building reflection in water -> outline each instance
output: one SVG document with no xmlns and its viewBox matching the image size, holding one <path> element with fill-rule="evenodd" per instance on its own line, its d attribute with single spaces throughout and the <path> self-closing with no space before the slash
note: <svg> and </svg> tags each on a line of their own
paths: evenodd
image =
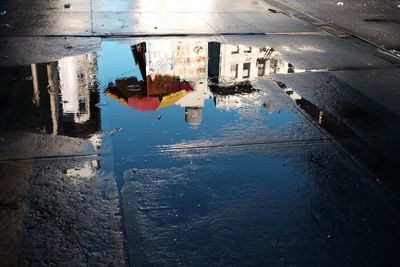
<svg viewBox="0 0 400 267">
<path fill-rule="evenodd" d="M 95 54 L 86 54 L 81 56 L 68 57 L 55 62 L 36 64 L 15 68 L 13 74 L 17 73 L 21 76 L 26 77 L 20 79 L 19 84 L 13 87 L 13 94 L 5 90 L 1 90 L 2 99 L 5 103 L 0 108 L 2 110 L 1 114 L 5 117 L 0 126 L 0 130 L 24 131 L 84 138 L 88 138 L 93 134 L 100 130 L 100 114 L 99 110 L 96 106 L 99 102 L 99 93 L 97 89 L 96 80 L 97 65 Z M 2 81 L 5 83 L 16 83 L 16 81 Z M 11 106 L 13 102 L 18 103 L 18 105 Z M 30 86 L 31 90 L 27 90 Z"/>
<path fill-rule="evenodd" d="M 96 81 L 97 65 L 96 53 L 82 55 L 64 58 L 56 62 L 42 63 L 8 69 L 10 79 L 1 79 L 2 84 L 0 92 L 1 99 L 0 112 L 1 120 L 0 131 L 20 131 L 43 134 L 67 136 L 87 139 L 93 146 L 94 150 L 99 150 L 102 142 L 101 131 L 101 118 L 100 111 L 97 105 L 100 99 Z M 100 167 L 99 160 L 89 160 L 92 171 Z M 11 86 L 14 90 L 5 90 Z M 38 138 L 35 134 L 29 138 Z M 46 139 L 46 135 L 41 138 Z"/>
<path fill-rule="evenodd" d="M 106 94 L 123 104 L 128 105 L 138 110 L 153 111 L 173 104 L 183 107 L 185 111 L 185 120 L 189 125 L 196 126 L 201 124 L 203 120 L 204 102 L 212 97 L 217 108 L 226 109 L 233 109 L 253 105 L 259 101 L 262 93 L 253 87 L 250 81 L 254 79 L 276 73 L 289 73 L 294 72 L 293 66 L 282 59 L 281 55 L 271 47 L 255 47 L 239 45 L 223 44 L 216 42 L 209 42 L 194 40 L 156 40 L 137 44 L 131 47 L 134 60 L 140 71 L 141 77 L 128 77 L 117 80 L 106 89 Z"/>
<path fill-rule="evenodd" d="M 207 80 L 208 76 L 207 71 L 208 64 L 207 49 L 207 42 L 201 41 L 166 41 L 162 40 L 138 44 L 132 46 L 132 53 L 136 64 L 139 68 L 142 77 L 131 77 L 118 80 L 106 89 L 106 94 L 118 100 L 120 103 L 131 106 L 139 110 L 144 110 L 151 111 L 169 106 L 175 104 L 185 108 L 185 120 L 191 125 L 199 125 L 202 121 L 202 111 L 204 107 L 204 99 L 208 99 L 211 95 L 207 87 Z"/>
<path fill-rule="evenodd" d="M 294 71 L 293 66 L 283 60 L 279 53 L 269 46 L 254 47 L 193 40 L 153 40 L 136 44 L 131 47 L 133 57 L 132 66 L 139 68 L 138 77 L 123 77 L 107 87 L 106 94 L 123 104 L 139 110 L 152 111 L 174 105 L 182 107 L 185 111 L 184 120 L 191 126 L 201 125 L 204 117 L 205 100 L 212 98 L 217 108 L 224 109 L 242 108 L 259 99 L 260 92 L 252 87 L 251 80 L 275 73 L 289 73 Z M 57 62 L 33 64 L 21 72 L 28 72 L 32 79 L 24 82 L 31 87 L 31 91 L 23 90 L 19 92 L 2 91 L 1 106 L 2 130 L 21 130 L 85 138 L 89 138 L 100 131 L 100 111 L 96 106 L 99 102 L 99 94 L 96 83 L 97 63 L 97 55 L 92 53 L 62 59 Z M 16 107 L 10 107 L 13 103 L 21 103 Z M 18 94 L 18 101 L 12 99 Z M 8 110 L 15 110 L 15 112 L 5 112 Z"/>
<path fill-rule="evenodd" d="M 241 45 L 222 44 L 217 42 L 185 39 L 186 40 L 153 40 L 132 45 L 131 50 L 133 57 L 132 66 L 139 69 L 139 77 L 122 77 L 106 88 L 106 94 L 124 104 L 139 110 L 152 111 L 174 105 L 184 108 L 186 122 L 191 125 L 200 125 L 203 121 L 203 115 L 206 99 L 213 99 L 216 107 L 225 109 L 239 108 L 253 101 L 261 93 L 248 81 L 275 73 L 289 73 L 294 71 L 293 66 L 283 60 L 280 54 L 271 47 L 265 46 L 260 48 Z M 97 106 L 100 99 L 96 81 L 97 65 L 97 53 L 91 53 L 82 55 L 64 58 L 56 62 L 36 64 L 19 68 L 20 75 L 32 77 L 23 81 L 21 86 L 16 86 L 5 81 L 4 88 L 12 86 L 17 92 L 1 90 L 1 120 L 0 130 L 18 130 L 91 139 L 100 132 L 101 125 L 100 111 Z M 32 90 L 25 90 L 28 86 Z M 9 76 L 15 76 L 15 72 Z"/>
<path fill-rule="evenodd" d="M 279 53 L 266 46 L 262 48 L 185 39 L 185 41 L 175 40 L 153 40 L 132 45 L 130 49 L 133 55 L 132 66 L 138 68 L 138 77 L 123 77 L 108 85 L 105 91 L 107 95 L 126 105 L 142 111 L 152 111 L 174 105 L 184 108 L 184 120 L 191 126 L 200 126 L 204 119 L 205 100 L 212 99 L 218 109 L 233 109 L 266 105 L 259 102 L 266 99 L 265 95 L 253 87 L 251 80 L 274 73 L 289 73 L 294 71 L 293 66 L 282 59 Z M 100 110 L 97 106 L 100 100 L 96 79 L 98 69 L 96 52 L 77 56 L 64 58 L 56 62 L 35 64 L 16 68 L 9 73 L 10 77 L 20 77 L 20 80 L 14 78 L 1 80 L 0 101 L 0 130 L 11 131 L 22 131 L 46 134 L 67 136 L 87 139 L 97 151 L 102 143 Z M 90 166 L 98 168 L 101 163 L 92 160 Z M 86 164 L 82 171 L 87 174 Z M 72 176 L 78 170 L 72 170 Z"/>
</svg>

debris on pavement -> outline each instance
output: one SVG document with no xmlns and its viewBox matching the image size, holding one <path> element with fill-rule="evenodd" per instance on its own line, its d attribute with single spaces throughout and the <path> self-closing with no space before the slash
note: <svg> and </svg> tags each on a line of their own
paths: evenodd
<svg viewBox="0 0 400 267">
<path fill-rule="evenodd" d="M 3 27 L 11 29 L 14 28 L 9 24 L 1 24 L 0 26 Z"/>
<path fill-rule="evenodd" d="M 119 132 L 123 130 L 122 128 L 118 127 L 116 128 L 115 128 L 109 131 L 104 132 L 104 134 L 109 136 L 114 135 L 114 134 Z"/>
</svg>

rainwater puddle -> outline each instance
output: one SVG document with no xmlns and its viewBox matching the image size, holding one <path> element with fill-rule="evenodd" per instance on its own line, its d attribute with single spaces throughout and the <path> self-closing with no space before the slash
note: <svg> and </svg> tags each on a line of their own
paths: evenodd
<svg viewBox="0 0 400 267">
<path fill-rule="evenodd" d="M 282 59 L 282 55 L 269 46 L 253 47 L 204 41 L 196 39 L 174 40 L 164 39 L 144 42 L 110 41 L 103 41 L 100 51 L 64 58 L 54 62 L 35 64 L 4 69 L 1 81 L 1 115 L 0 131 L 6 131 L 56 135 L 81 138 L 90 142 L 96 150 L 100 149 L 105 137 L 110 139 L 107 153 L 115 153 L 117 164 L 130 160 L 132 155 L 159 153 L 161 147 L 191 142 L 200 146 L 211 142 L 218 145 L 240 144 L 250 142 L 265 142 L 258 136 L 262 134 L 276 138 L 280 136 L 291 135 L 288 131 L 291 125 L 301 123 L 302 119 L 297 112 L 274 100 L 274 92 L 265 87 L 265 76 L 276 73 L 294 73 L 294 66 Z"/>
<path fill-rule="evenodd" d="M 267 238 L 270 229 L 284 220 L 283 225 L 292 225 L 295 232 L 301 234 L 302 230 L 291 223 L 306 215 L 295 213 L 307 204 L 313 195 L 304 196 L 301 191 L 309 186 L 311 172 L 309 167 L 312 147 L 306 148 L 305 142 L 324 143 L 324 137 L 298 110 L 288 97 L 268 81 L 269 74 L 295 72 L 294 66 L 282 59 L 282 55 L 269 46 L 257 47 L 210 42 L 196 39 L 162 39 L 143 42 L 103 41 L 100 51 L 61 59 L 55 62 L 5 69 L 1 84 L 0 131 L 13 133 L 5 142 L 19 138 L 22 132 L 32 134 L 34 140 L 41 139 L 45 146 L 50 137 L 62 140 L 78 151 L 84 151 L 84 144 L 75 140 L 83 140 L 93 147 L 95 156 L 79 162 L 75 167 L 62 170 L 63 174 L 74 179 L 95 178 L 98 170 L 106 168 L 116 176 L 119 191 L 129 258 L 139 264 L 181 265 L 211 255 L 209 265 L 216 259 L 229 265 L 236 262 L 245 263 L 247 256 L 257 249 L 263 251 L 251 259 L 255 265 L 271 258 L 278 262 L 270 248 L 275 239 Z M 238 250 L 235 258 L 230 257 L 228 250 Z M 291 236 L 281 236 L 283 242 L 290 243 Z M 295 255 L 297 248 L 288 246 L 291 254 Z M 317 152 L 327 155 L 325 147 Z M 238 248 L 236 240 L 244 240 Z M 285 229 L 277 229 L 275 235 Z"/>
<path fill-rule="evenodd" d="M 3 69 L 2 88 L 13 88 L 13 90 L 1 90 L 2 114 L 0 129 L 4 131 L 24 131 L 87 138 L 96 133 L 112 135 L 125 129 L 122 127 L 106 128 L 102 122 L 102 109 L 111 111 L 113 120 L 128 116 L 133 120 L 148 118 L 148 123 L 154 126 L 154 122 L 170 121 L 171 126 L 177 126 L 178 116 L 184 121 L 185 129 L 195 129 L 211 127 L 210 120 L 224 120 L 228 117 L 233 117 L 250 109 L 269 109 L 266 105 L 268 94 L 265 90 L 255 87 L 252 82 L 273 73 L 289 73 L 294 71 L 294 67 L 289 63 L 283 61 L 280 54 L 270 47 L 252 47 L 194 40 L 184 41 L 154 40 L 134 44 L 119 42 L 104 42 L 100 51 L 61 59 L 56 62 L 44 63 Z M 287 121 L 291 114 L 287 114 L 281 118 Z M 216 112 L 224 115 L 215 116 Z"/>
<path fill-rule="evenodd" d="M 0 81 L 0 154 L 2 162 L 37 160 L 49 163 L 45 170 L 59 175 L 61 183 L 85 186 L 104 179 L 108 185 L 98 186 L 100 198 L 106 202 L 113 199 L 112 188 L 118 191 L 128 258 L 132 265 L 159 265 L 166 266 L 199 265 L 256 266 L 297 265 L 314 266 L 326 259 L 325 265 L 343 265 L 340 259 L 345 259 L 349 248 L 343 245 L 352 236 L 356 253 L 376 255 L 370 251 L 390 247 L 394 227 L 371 223 L 378 217 L 387 223 L 398 217 L 387 211 L 380 195 L 370 188 L 363 172 L 319 129 L 324 128 L 335 137 L 352 137 L 350 129 L 329 113 L 319 108 L 282 83 L 274 84 L 268 75 L 303 72 L 284 60 L 280 53 L 267 45 L 260 47 L 187 39 L 150 39 L 146 41 L 103 41 L 99 51 L 65 58 L 52 62 L 3 69 Z M 374 235 L 375 247 L 365 238 Z M 356 218 L 367 218 L 359 223 Z M 354 228 L 361 234 L 354 235 Z"/>
</svg>

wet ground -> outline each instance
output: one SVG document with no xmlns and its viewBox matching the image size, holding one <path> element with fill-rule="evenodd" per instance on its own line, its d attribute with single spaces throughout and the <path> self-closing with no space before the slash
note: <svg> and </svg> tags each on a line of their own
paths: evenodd
<svg viewBox="0 0 400 267">
<path fill-rule="evenodd" d="M 19 10 L 14 2 L 2 2 L 8 11 L 1 19 L 21 23 L 11 35 L 5 25 L 1 33 L 0 126 L 0 257 L 4 266 L 80 266 L 330 266 L 396 266 L 400 264 L 400 240 L 399 171 L 400 128 L 399 59 L 391 53 L 310 18 L 258 1 L 247 1 L 231 4 L 208 1 L 198 5 L 169 4 L 120 1 L 112 5 L 103 1 L 79 2 L 45 4 L 37 1 L 26 11 Z M 86 17 L 77 23 L 66 23 L 65 17 Z M 43 23 L 28 25 L 30 16 Z M 58 21 L 50 27 L 47 20 Z"/>
<path fill-rule="evenodd" d="M 397 152 L 399 120 L 397 106 L 384 108 L 369 95 L 374 93 L 346 79 L 346 74 L 356 71 L 361 75 L 369 72 L 398 73 L 397 67 L 369 47 L 351 40 L 358 52 L 367 55 L 350 66 L 334 64 L 331 71 L 325 69 L 329 56 L 311 64 L 287 55 L 278 41 L 261 38 L 250 41 L 235 36 L 235 40 L 187 38 L 183 40 L 175 38 L 103 41 L 99 49 L 90 53 L 64 58 L 57 61 L 3 69 L 2 88 L 13 88 L 2 92 L 2 123 L 3 171 L 18 170 L 28 162 L 34 163 L 30 174 L 19 174 L 26 187 L 55 192 L 73 199 L 76 189 L 83 199 L 78 209 L 91 210 L 85 205 L 103 205 L 112 209 L 118 209 L 117 203 L 107 205 L 114 181 L 122 217 L 115 211 L 113 220 L 121 220 L 129 262 L 133 265 L 228 265 L 287 265 L 390 264 L 398 262 L 399 213 L 397 195 Z M 16 190 L 22 195 L 14 201 L 28 206 L 26 216 L 19 208 L 9 210 L 13 219 L 17 220 L 23 232 L 22 252 L 29 262 L 38 255 L 35 251 L 25 251 L 43 231 L 49 231 L 47 224 L 55 204 L 62 207 L 79 205 L 47 198 L 37 203 L 31 189 Z M 98 229 L 90 221 L 105 220 L 84 215 L 81 219 L 85 228 Z M 387 91 L 396 90 L 396 83 L 385 80 Z M 322 49 L 314 41 L 313 54 L 318 57 Z M 30 226 L 32 220 L 41 222 L 39 228 Z M 115 232 L 102 234 L 116 239 Z M 88 252 L 87 259 L 99 260 Z M 32 143 L 39 147 L 29 152 Z M 56 212 L 57 216 L 70 216 L 67 210 L 64 215 Z M 47 247 L 46 253 L 58 248 Z M 87 192 L 96 195 L 88 199 Z M 369 62 L 379 69 L 374 71 Z"/>
</svg>

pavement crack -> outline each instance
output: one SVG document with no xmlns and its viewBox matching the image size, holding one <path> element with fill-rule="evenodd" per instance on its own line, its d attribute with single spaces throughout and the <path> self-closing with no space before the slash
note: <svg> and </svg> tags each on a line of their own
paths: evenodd
<svg viewBox="0 0 400 267">
<path fill-rule="evenodd" d="M 34 157 L 18 158 L 14 158 L 0 159 L 0 163 L 3 162 L 23 161 L 32 160 L 54 160 L 59 159 L 78 158 L 97 157 L 101 156 L 105 156 L 108 154 L 91 153 L 87 153 L 89 154 L 85 154 L 65 155 L 60 155 L 40 156 Z"/>
</svg>

